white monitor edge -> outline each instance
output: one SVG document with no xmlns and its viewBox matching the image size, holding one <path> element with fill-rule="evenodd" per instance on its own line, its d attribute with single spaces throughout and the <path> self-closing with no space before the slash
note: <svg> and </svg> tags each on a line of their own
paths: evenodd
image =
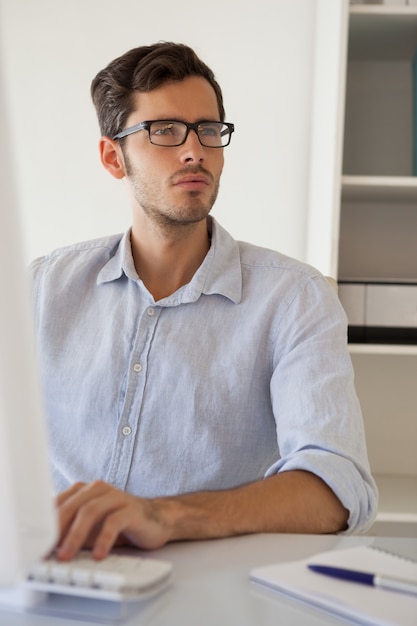
<svg viewBox="0 0 417 626">
<path fill-rule="evenodd" d="M 2 68 L 0 59 L 0 285 L 2 296 L 0 307 L 0 575 L 0 588 L 11 585 L 21 578 L 33 562 L 45 555 L 52 546 L 56 535 L 56 523 L 52 482 L 49 471 L 47 434 L 43 411 L 35 354 L 33 328 L 27 272 L 24 266 L 23 246 L 10 156 L 11 152 L 8 141 Z"/>
</svg>

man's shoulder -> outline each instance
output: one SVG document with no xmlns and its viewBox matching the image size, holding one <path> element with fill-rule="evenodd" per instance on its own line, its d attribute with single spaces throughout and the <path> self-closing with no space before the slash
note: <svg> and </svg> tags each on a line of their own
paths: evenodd
<svg viewBox="0 0 417 626">
<path fill-rule="evenodd" d="M 287 255 L 277 250 L 267 248 L 246 242 L 238 241 L 242 266 L 244 266 L 255 271 L 265 269 L 269 271 L 273 270 L 279 273 L 298 274 L 310 278 L 315 278 L 321 275 L 317 269 L 310 265 L 302 261 Z"/>
<path fill-rule="evenodd" d="M 244 289 L 261 293 L 270 298 L 273 293 L 282 301 L 285 299 L 292 300 L 298 295 L 302 294 L 308 285 L 316 292 L 322 290 L 321 286 L 327 282 L 319 270 L 305 262 L 290 256 L 278 250 L 261 246 L 251 242 L 237 240 L 214 221 L 214 232 L 219 249 L 224 251 L 222 270 L 227 262 L 234 262 L 234 279 L 239 271 L 242 278 Z"/>
<path fill-rule="evenodd" d="M 78 265 L 85 268 L 89 263 L 95 266 L 105 263 L 114 255 L 120 244 L 123 234 L 116 234 L 84 241 L 69 245 L 57 248 L 46 254 L 35 259 L 31 264 L 31 270 L 35 273 L 42 270 L 50 270 L 55 267 L 61 270 L 66 267 L 74 268 Z"/>
</svg>

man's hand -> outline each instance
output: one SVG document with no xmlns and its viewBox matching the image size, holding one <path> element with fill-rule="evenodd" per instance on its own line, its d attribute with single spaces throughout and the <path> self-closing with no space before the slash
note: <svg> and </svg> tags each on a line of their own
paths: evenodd
<svg viewBox="0 0 417 626">
<path fill-rule="evenodd" d="M 157 515 L 157 509 L 152 500 L 139 498 L 119 490 L 104 482 L 98 481 L 89 484 L 77 483 L 59 495 L 57 501 L 60 530 L 60 536 L 58 544 L 58 559 L 69 560 L 83 547 L 92 547 L 92 558 L 103 559 L 114 545 L 132 544 L 145 549 L 154 549 L 162 546 L 170 539 Z"/>
</svg>

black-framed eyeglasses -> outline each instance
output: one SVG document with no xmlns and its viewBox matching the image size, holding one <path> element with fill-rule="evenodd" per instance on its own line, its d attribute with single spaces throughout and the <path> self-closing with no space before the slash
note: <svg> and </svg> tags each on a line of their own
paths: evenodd
<svg viewBox="0 0 417 626">
<path fill-rule="evenodd" d="M 142 130 L 147 130 L 150 142 L 154 145 L 168 147 L 174 147 L 182 145 L 187 139 L 190 130 L 194 130 L 201 144 L 206 147 L 217 148 L 222 148 L 230 144 L 231 135 L 234 131 L 234 124 L 226 122 L 212 121 L 204 121 L 193 123 L 189 123 L 177 120 L 148 120 L 139 123 L 116 134 L 112 139 L 117 140 Z"/>
</svg>

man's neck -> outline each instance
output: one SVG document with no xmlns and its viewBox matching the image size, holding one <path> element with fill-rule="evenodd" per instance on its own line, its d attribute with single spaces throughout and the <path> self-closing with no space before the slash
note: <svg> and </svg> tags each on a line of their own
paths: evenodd
<svg viewBox="0 0 417 626">
<path fill-rule="evenodd" d="M 134 224 L 132 228 L 131 239 L 132 253 L 136 271 L 145 285 L 156 301 L 169 296 L 181 287 L 189 282 L 203 261 L 210 247 L 209 235 L 207 225 L 207 219 L 203 221 L 162 232 L 148 223 Z"/>
</svg>

